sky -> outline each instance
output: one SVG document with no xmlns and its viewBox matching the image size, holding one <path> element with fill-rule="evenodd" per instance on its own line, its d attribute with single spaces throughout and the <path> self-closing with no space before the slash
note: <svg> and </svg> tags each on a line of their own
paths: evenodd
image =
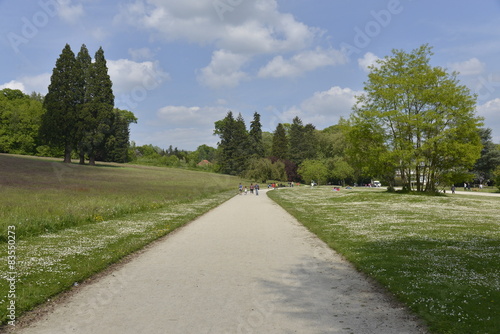
<svg viewBox="0 0 500 334">
<path fill-rule="evenodd" d="M 337 123 L 341 117 L 348 118 L 357 96 L 362 93 L 370 65 L 391 54 L 394 49 L 410 52 L 425 43 L 433 47 L 432 65 L 459 72 L 458 79 L 477 95 L 477 115 L 484 118 L 484 126 L 493 129 L 493 142 L 500 143 L 500 0 L 216 0 L 0 0 L 0 88 L 20 89 L 28 94 L 35 91 L 45 95 L 55 63 L 65 45 L 69 44 L 76 55 L 84 43 L 92 56 L 102 45 L 113 84 L 116 107 L 132 111 L 139 121 L 131 126 L 131 138 L 138 146 L 149 144 L 165 149 L 170 146 L 192 151 L 202 144 L 216 147 L 219 138 L 213 135 L 214 122 L 225 117 L 228 111 L 242 114 L 248 128 L 255 112 L 260 113 L 263 131 L 273 132 L 278 123 L 290 123 L 295 116 L 321 130 Z"/>
</svg>

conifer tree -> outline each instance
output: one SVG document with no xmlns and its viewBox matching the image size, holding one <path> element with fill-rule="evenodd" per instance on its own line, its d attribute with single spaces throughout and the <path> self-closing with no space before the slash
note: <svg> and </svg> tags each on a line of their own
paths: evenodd
<svg viewBox="0 0 500 334">
<path fill-rule="evenodd" d="M 76 141 L 76 136 L 75 125 L 77 121 L 78 87 L 78 75 L 75 75 L 76 69 L 76 57 L 67 43 L 57 61 L 51 77 L 51 82 L 48 88 L 48 92 L 44 100 L 44 107 L 46 111 L 42 118 L 42 123 L 40 129 L 40 136 L 43 141 L 54 147 L 59 147 L 64 149 L 64 163 L 71 163 L 71 153 Z"/>
<path fill-rule="evenodd" d="M 85 100 L 82 109 L 81 116 L 85 125 L 82 140 L 88 151 L 89 160 L 89 164 L 95 165 L 96 154 L 100 151 L 105 150 L 105 144 L 107 139 L 111 133 L 111 128 L 113 121 L 114 97 L 112 89 L 112 83 L 108 74 L 108 70 L 102 47 L 95 53 L 95 61 L 89 68 L 87 86 L 85 92 Z"/>
<path fill-rule="evenodd" d="M 250 125 L 249 138 L 250 151 L 250 155 L 257 158 L 261 158 L 264 157 L 264 147 L 262 137 L 262 126 L 260 120 L 260 115 L 255 111 L 253 120 Z"/>
<path fill-rule="evenodd" d="M 85 44 L 83 44 L 76 58 L 76 66 L 78 78 L 78 103 L 77 108 L 78 120 L 76 125 L 77 147 L 80 160 L 80 164 L 84 164 L 85 160 L 86 148 L 85 140 L 87 128 L 85 121 L 85 117 L 83 108 L 86 102 L 86 91 L 88 87 L 90 75 L 89 71 L 92 65 L 92 59 Z"/>
<path fill-rule="evenodd" d="M 272 146 L 272 156 L 273 156 L 279 159 L 287 159 L 288 155 L 288 141 L 285 129 L 283 125 L 284 124 L 279 123 L 277 126 L 275 131 L 273 135 Z"/>
</svg>

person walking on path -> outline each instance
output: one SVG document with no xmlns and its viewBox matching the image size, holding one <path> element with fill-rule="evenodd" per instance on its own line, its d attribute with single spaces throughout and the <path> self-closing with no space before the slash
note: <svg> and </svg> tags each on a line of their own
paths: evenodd
<svg viewBox="0 0 500 334">
<path fill-rule="evenodd" d="M 258 183 L 256 183 L 254 187 L 255 189 L 255 193 L 258 197 L 259 193 L 259 190 L 260 188 Z"/>
</svg>

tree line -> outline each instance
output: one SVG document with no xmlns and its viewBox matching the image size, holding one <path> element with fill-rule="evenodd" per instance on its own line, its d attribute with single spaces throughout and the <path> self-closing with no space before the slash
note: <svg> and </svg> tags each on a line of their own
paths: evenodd
<svg viewBox="0 0 500 334">
<path fill-rule="evenodd" d="M 270 179 L 283 181 L 330 182 L 339 184 L 348 183 L 369 183 L 376 178 L 392 188 L 397 184 L 408 190 L 433 192 L 450 185 L 473 181 L 482 184 L 496 180 L 500 185 L 500 147 L 492 142 L 491 129 L 482 128 L 482 119 L 476 115 L 476 96 L 466 87 L 460 84 L 455 73 L 449 73 L 443 68 L 430 66 L 431 48 L 426 44 L 409 53 L 402 50 L 393 50 L 393 54 L 384 58 L 372 67 L 362 95 L 358 97 L 349 118 L 340 120 L 338 124 L 320 131 L 311 124 L 304 125 L 298 116 L 294 118 L 291 124 L 278 124 L 270 138 L 261 134 L 260 115 L 255 113 L 248 132 L 241 114 L 235 118 L 230 111 L 223 120 L 216 121 L 214 134 L 220 137 L 218 148 L 218 162 L 222 173 L 243 175 L 260 181 Z"/>
</svg>

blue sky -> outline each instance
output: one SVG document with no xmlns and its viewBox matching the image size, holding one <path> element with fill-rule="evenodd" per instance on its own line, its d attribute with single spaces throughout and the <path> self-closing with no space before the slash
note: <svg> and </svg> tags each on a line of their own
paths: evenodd
<svg viewBox="0 0 500 334">
<path fill-rule="evenodd" d="M 113 84 L 117 107 L 132 111 L 139 119 L 138 124 L 131 126 L 131 138 L 137 145 L 152 144 L 162 148 L 175 147 L 194 151 L 201 144 L 216 146 L 218 137 L 212 135 L 215 121 L 223 118 L 229 110 L 242 114 L 248 126 L 255 111 L 261 114 L 263 130 L 272 132 L 279 122 L 290 122 L 296 116 L 320 129 L 336 124 L 341 116 L 348 117 L 356 96 L 361 93 L 367 77 L 367 66 L 397 49 L 410 51 L 426 43 L 433 47 L 432 65 L 460 72 L 459 80 L 478 95 L 477 113 L 485 118 L 485 126 L 493 129 L 494 142 L 500 143 L 500 0 L 469 1 L 397 0 L 110 0 L 0 0 L 0 52 L 3 66 L 0 72 L 0 88 L 17 88 L 29 93 L 35 91 L 45 94 L 55 62 L 67 42 L 77 54 L 82 44 L 86 44 L 92 56 L 101 45 L 104 50 Z"/>
</svg>

